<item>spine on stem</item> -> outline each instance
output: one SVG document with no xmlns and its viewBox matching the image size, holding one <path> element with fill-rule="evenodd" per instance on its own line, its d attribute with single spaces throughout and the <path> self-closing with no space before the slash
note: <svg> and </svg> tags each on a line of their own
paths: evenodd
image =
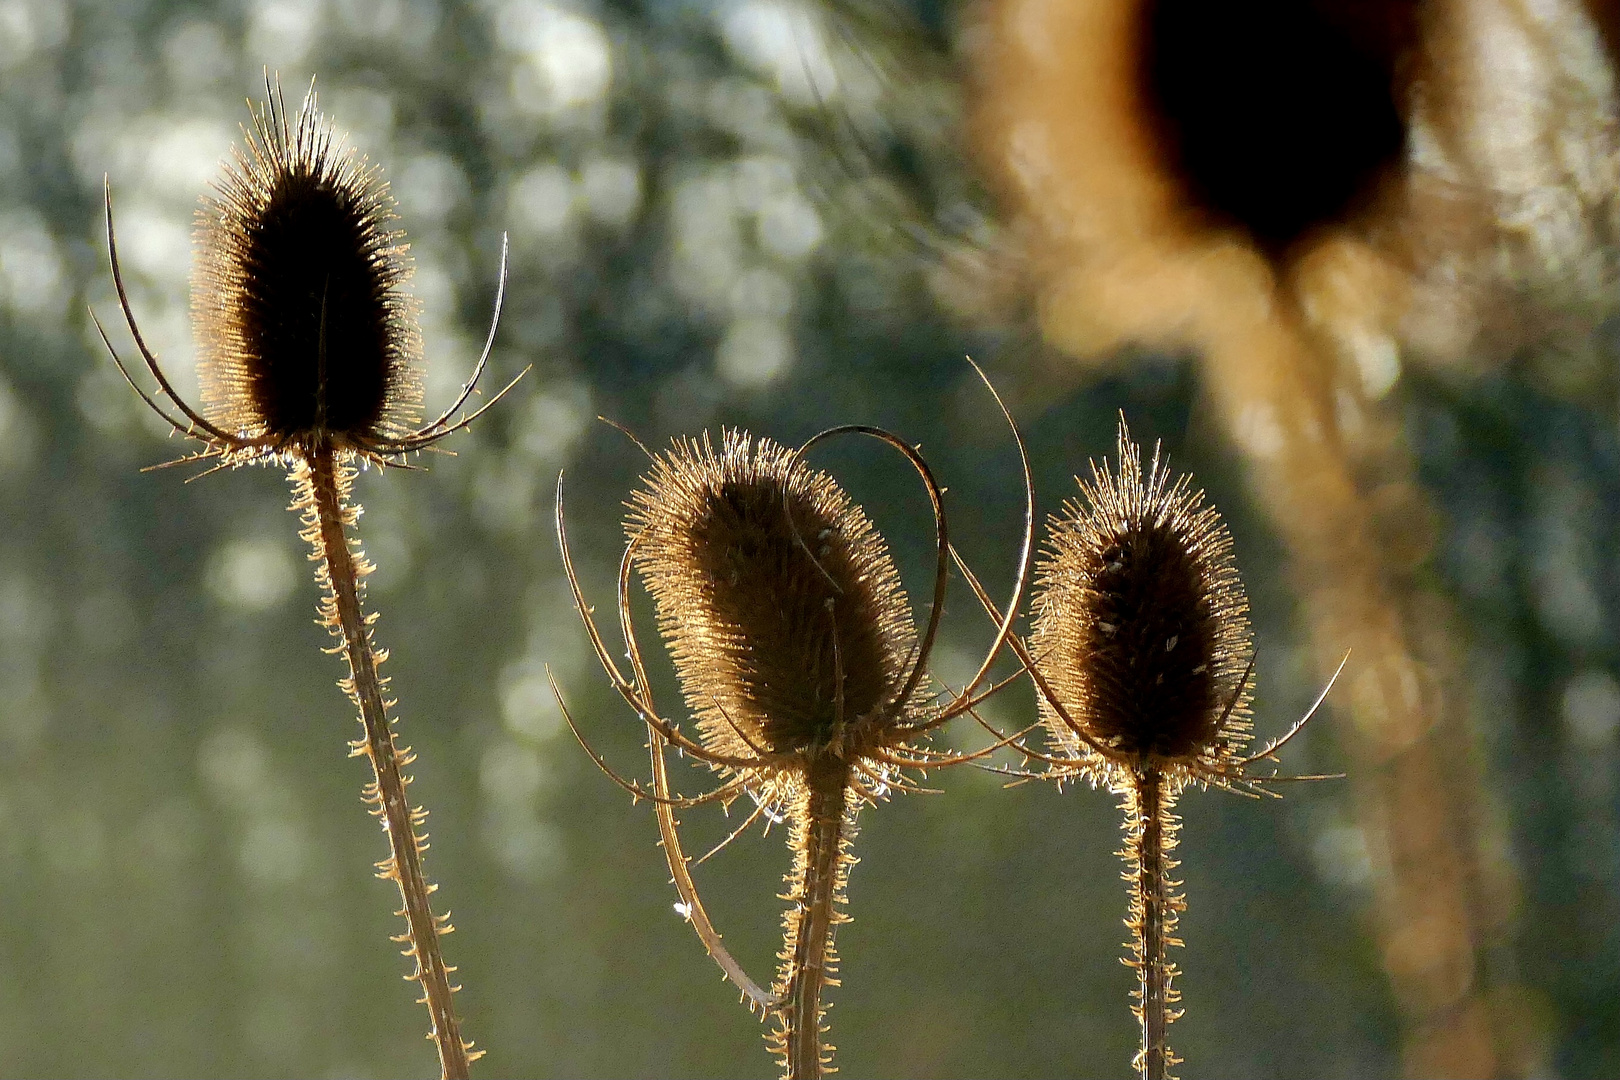
<svg viewBox="0 0 1620 1080">
<path fill-rule="evenodd" d="M 364 737 L 351 743 L 353 755 L 369 758 L 375 778 L 364 790 L 365 799 L 384 826 L 390 848 L 388 857 L 377 864 L 380 877 L 394 881 L 400 890 L 408 931 L 395 939 L 417 966 L 408 978 L 420 984 L 431 1019 L 431 1032 L 446 1080 L 465 1080 L 469 1073 L 471 1043 L 464 1042 L 452 1004 L 451 968 L 445 964 L 438 937 L 452 931 L 447 914 L 435 916 L 429 899 L 436 886 L 428 883 L 422 865 L 428 835 L 418 831 L 426 819 L 426 810 L 411 807 L 405 795 L 410 779 L 401 772 L 414 758 L 409 749 L 396 746 L 387 710 L 394 703 L 383 699 L 386 681 L 377 672 L 388 653 L 373 643 L 371 629 L 376 615 L 364 615 L 361 604 L 362 581 L 372 570 L 346 531 L 356 524 L 360 508 L 348 498 L 355 470 L 337 462 L 331 448 L 320 448 L 295 465 L 291 477 L 297 495 L 292 508 L 302 514 L 302 538 L 311 543 L 318 566 L 316 578 L 324 593 L 320 608 L 322 622 L 340 642 L 351 673 L 340 684 L 359 710 Z"/>
<path fill-rule="evenodd" d="M 1176 798 L 1165 775 L 1150 766 L 1131 771 L 1125 796 L 1126 868 L 1125 878 L 1130 885 L 1130 905 L 1127 927 L 1132 931 L 1131 956 L 1126 962 L 1138 971 L 1139 981 L 1133 1011 L 1141 1022 L 1141 1047 L 1133 1066 L 1144 1080 L 1168 1080 L 1170 1067 L 1180 1062 L 1167 1045 L 1167 1026 L 1181 1014 L 1173 1007 L 1181 998 L 1173 983 L 1179 968 L 1167 959 L 1167 947 L 1183 945 L 1174 935 L 1181 911 L 1185 910 L 1185 897 L 1173 891 L 1180 885 L 1168 876 L 1179 863 L 1168 855 L 1175 846 L 1179 819 L 1170 811 Z"/>
<path fill-rule="evenodd" d="M 785 899 L 793 904 L 784 915 L 785 934 L 780 975 L 775 991 L 782 1003 L 777 1029 L 770 1036 L 772 1047 L 782 1058 L 786 1080 L 815 1080 L 835 1070 L 830 1067 L 833 1046 L 822 1046 L 824 1009 L 820 998 L 824 987 L 838 985 L 834 928 L 850 919 L 842 910 L 849 869 L 854 861 L 848 850 L 854 832 L 853 809 L 848 800 L 848 767 L 832 758 L 829 768 L 813 768 L 806 774 L 807 789 L 793 812 L 791 844 L 796 856 Z"/>
</svg>

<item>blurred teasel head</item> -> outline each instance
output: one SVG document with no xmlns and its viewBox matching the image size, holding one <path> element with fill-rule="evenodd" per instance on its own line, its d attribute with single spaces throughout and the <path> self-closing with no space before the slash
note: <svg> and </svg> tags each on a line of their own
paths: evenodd
<svg viewBox="0 0 1620 1080">
<path fill-rule="evenodd" d="M 1383 397 L 1405 363 L 1505 362 L 1519 345 L 1547 339 L 1585 341 L 1615 305 L 1617 191 L 1616 18 L 1609 0 L 1535 5 L 1511 0 L 1076 0 L 986 0 L 974 38 L 977 140 L 1018 222 L 1017 247 L 1028 258 L 1044 338 L 1080 361 L 1095 361 L 1128 344 L 1196 350 L 1211 366 L 1320 368 L 1350 396 Z"/>
<path fill-rule="evenodd" d="M 760 756 L 761 765 L 827 750 L 844 757 L 883 740 L 884 729 L 905 720 L 903 697 L 917 642 L 909 604 L 885 543 L 862 512 L 828 474 L 811 469 L 792 449 L 730 429 L 717 450 L 708 436 L 678 442 L 656 461 L 632 501 L 627 527 L 633 558 L 657 604 L 659 626 L 674 658 L 687 704 L 696 717 L 707 749 L 731 757 Z"/>
<path fill-rule="evenodd" d="M 1151 769 L 1184 779 L 1220 782 L 1221 776 L 1240 771 L 1241 751 L 1249 738 L 1249 664 L 1252 650 L 1245 592 L 1233 563 L 1228 529 L 1185 474 L 1173 481 L 1157 450 L 1146 473 L 1122 417 L 1118 433 L 1118 471 L 1093 463 L 1091 482 L 1079 481 L 1083 503 L 1072 501 L 1050 523 L 1050 534 L 1036 570 L 1032 651 L 1040 678 L 1043 719 L 1061 756 L 1094 781 L 1106 781 L 1119 769 Z"/>
<path fill-rule="evenodd" d="M 1405 102 L 1420 4 L 1413 0 L 1244 0 L 1216 5 L 1190 0 L 1147 0 L 1139 17 L 1138 84 L 1144 125 L 1157 160 L 1183 192 L 1188 207 L 1218 225 L 1240 229 L 1264 250 L 1282 251 L 1311 233 L 1365 211 L 1383 183 L 1400 169 L 1408 137 Z"/>
<path fill-rule="evenodd" d="M 326 438 L 363 447 L 385 444 L 408 434 L 416 425 L 422 397 L 421 342 L 414 301 L 402 288 L 411 274 L 403 232 L 393 229 L 395 204 L 377 167 L 336 140 L 331 124 L 318 111 L 313 90 L 291 120 L 277 88 L 255 114 L 243 147 L 234 148 L 216 191 L 198 210 L 192 304 L 205 406 L 211 421 L 244 437 L 286 445 Z"/>
</svg>

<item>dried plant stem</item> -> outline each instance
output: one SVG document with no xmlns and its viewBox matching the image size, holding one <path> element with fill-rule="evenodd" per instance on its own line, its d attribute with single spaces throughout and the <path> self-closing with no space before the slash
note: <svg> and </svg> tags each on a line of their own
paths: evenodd
<svg viewBox="0 0 1620 1080">
<path fill-rule="evenodd" d="M 781 956 L 783 966 L 777 991 L 783 1001 L 776 1041 L 783 1056 L 788 1080 L 819 1080 L 831 1059 L 832 1047 L 822 1045 L 824 1011 L 820 995 L 825 986 L 838 986 L 834 928 L 849 918 L 836 908 L 842 901 L 850 860 L 847 850 L 853 823 L 848 820 L 848 766 L 832 756 L 823 762 L 813 763 L 807 774 L 808 789 L 796 811 L 793 827 L 796 862 L 787 897 L 794 904 L 785 915 L 786 938 Z"/>
<path fill-rule="evenodd" d="M 719 965 L 726 976 L 742 993 L 751 1012 L 757 1009 L 767 1013 L 777 1008 L 776 999 L 749 976 L 724 945 L 701 900 L 690 872 L 690 857 L 685 854 L 681 844 L 675 812 L 668 800 L 669 790 L 663 740 L 657 732 L 649 728 L 648 741 L 655 787 L 659 800 L 655 805 L 661 840 L 674 884 L 685 908 L 685 915 L 696 931 L 707 952 Z"/>
<path fill-rule="evenodd" d="M 1123 853 L 1129 868 L 1125 878 L 1131 885 L 1130 913 L 1126 923 L 1133 933 L 1131 965 L 1139 972 L 1138 1003 L 1133 1010 L 1141 1021 L 1142 1045 L 1134 1065 L 1143 1080 L 1168 1080 L 1170 1067 L 1179 1062 L 1167 1045 L 1167 1026 L 1181 1014 L 1171 1008 L 1181 997 L 1172 984 L 1179 969 L 1166 959 L 1167 946 L 1182 944 L 1173 934 L 1186 900 L 1175 893 L 1168 873 L 1178 864 L 1168 854 L 1177 843 L 1174 836 L 1178 821 L 1171 812 L 1175 796 L 1163 774 L 1150 766 L 1132 770 L 1125 796 L 1127 846 Z"/>
<path fill-rule="evenodd" d="M 364 789 L 366 800 L 384 824 L 390 847 L 389 857 L 378 863 L 379 876 L 397 882 L 409 931 L 394 940 L 410 944 L 403 954 L 416 959 L 416 971 L 407 977 L 421 984 L 445 1080 L 464 1080 L 469 1076 L 470 1044 L 463 1042 L 452 1001 L 453 989 L 437 938 L 451 931 L 447 915 L 434 916 L 429 897 L 436 887 L 428 883 L 421 865 L 428 838 L 416 830 L 425 822 L 426 810 L 411 807 L 406 797 L 407 779 L 400 770 L 414 758 L 409 750 L 395 745 L 378 668 L 388 652 L 374 646 L 370 632 L 374 616 L 363 615 L 360 600 L 361 582 L 371 569 L 345 531 L 357 521 L 359 508 L 347 498 L 355 471 L 337 463 L 330 446 L 319 446 L 295 466 L 292 476 L 298 496 L 293 508 L 302 512 L 304 529 L 301 535 L 313 545 L 319 567 L 316 580 L 326 590 L 321 606 L 323 621 L 341 641 L 351 676 L 341 684 L 359 708 L 365 737 L 351 744 L 355 755 L 369 758 L 376 779 Z"/>
</svg>

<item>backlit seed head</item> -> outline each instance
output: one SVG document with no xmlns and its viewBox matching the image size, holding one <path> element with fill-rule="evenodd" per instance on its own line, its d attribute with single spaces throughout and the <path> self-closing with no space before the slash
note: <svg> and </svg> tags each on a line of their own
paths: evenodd
<svg viewBox="0 0 1620 1080">
<path fill-rule="evenodd" d="M 214 197 L 205 197 L 198 212 L 192 305 L 206 415 L 218 428 L 279 447 L 310 446 L 325 439 L 338 446 L 364 449 L 388 444 L 412 432 L 421 406 L 420 339 L 414 300 L 401 290 L 411 271 L 402 232 L 391 230 L 394 203 L 378 169 L 335 137 L 332 127 L 318 111 L 313 89 L 290 122 L 277 86 L 253 116 L 253 128 L 226 164 Z"/>
<path fill-rule="evenodd" d="M 847 757 L 879 743 L 894 722 L 913 718 L 893 715 L 917 642 L 909 605 L 886 545 L 861 511 L 827 474 L 810 469 L 793 451 L 735 430 L 724 432 L 718 452 L 706 434 L 699 441 L 681 440 L 657 460 L 632 499 L 627 528 L 635 562 L 656 602 L 659 626 L 673 657 L 688 707 L 697 716 L 706 748 L 729 756 L 769 758 L 831 750 Z"/>
<path fill-rule="evenodd" d="M 1118 472 L 1093 463 L 1091 482 L 1079 481 L 1085 506 L 1072 500 L 1050 524 L 1050 535 L 1037 567 L 1032 647 L 1038 668 L 1074 727 L 1042 695 L 1041 708 L 1054 742 L 1069 759 L 1096 761 L 1096 774 L 1107 774 L 1113 766 L 1152 767 L 1193 779 L 1221 777 L 1249 738 L 1248 705 L 1251 684 L 1243 679 L 1251 651 L 1246 596 L 1232 560 L 1230 535 L 1217 513 L 1184 475 L 1171 484 L 1157 452 L 1146 475 L 1122 417 L 1118 437 Z"/>
</svg>

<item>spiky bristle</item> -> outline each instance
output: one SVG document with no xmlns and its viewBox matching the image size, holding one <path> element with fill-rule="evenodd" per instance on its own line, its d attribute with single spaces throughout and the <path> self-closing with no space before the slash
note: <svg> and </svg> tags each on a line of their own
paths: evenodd
<svg viewBox="0 0 1620 1080">
<path fill-rule="evenodd" d="M 733 430 L 724 432 L 718 452 L 706 434 L 700 441 L 681 440 L 657 460 L 632 500 L 627 528 L 637 564 L 657 604 L 660 627 L 671 651 L 688 705 L 698 719 L 707 746 L 719 753 L 741 756 L 788 754 L 826 747 L 859 752 L 866 733 L 863 726 L 886 712 L 902 688 L 916 636 L 906 596 L 885 544 L 865 516 L 828 475 L 809 468 L 788 448 Z"/>
<path fill-rule="evenodd" d="M 278 87 L 272 87 L 241 147 L 234 148 L 213 197 L 205 197 L 198 213 L 192 303 L 206 413 L 223 430 L 282 446 L 309 446 L 324 436 L 338 446 L 371 447 L 406 435 L 417 422 L 421 403 L 420 342 L 415 301 L 401 290 L 411 271 L 402 232 L 392 231 L 393 201 L 378 169 L 336 139 L 331 125 L 317 110 L 313 88 L 290 123 Z"/>
<path fill-rule="evenodd" d="M 1037 568 L 1032 646 L 1047 684 L 1079 731 L 1072 730 L 1043 697 L 1041 704 L 1050 733 L 1067 758 L 1082 759 L 1099 750 L 1114 763 L 1215 776 L 1248 739 L 1246 665 L 1251 650 L 1246 597 L 1232 560 L 1230 535 L 1218 515 L 1184 475 L 1171 485 L 1157 453 L 1147 474 L 1122 418 L 1118 435 L 1119 471 L 1093 465 L 1091 482 L 1079 482 L 1086 506 L 1069 501 L 1062 516 L 1053 519 L 1046 549 Z"/>
</svg>

